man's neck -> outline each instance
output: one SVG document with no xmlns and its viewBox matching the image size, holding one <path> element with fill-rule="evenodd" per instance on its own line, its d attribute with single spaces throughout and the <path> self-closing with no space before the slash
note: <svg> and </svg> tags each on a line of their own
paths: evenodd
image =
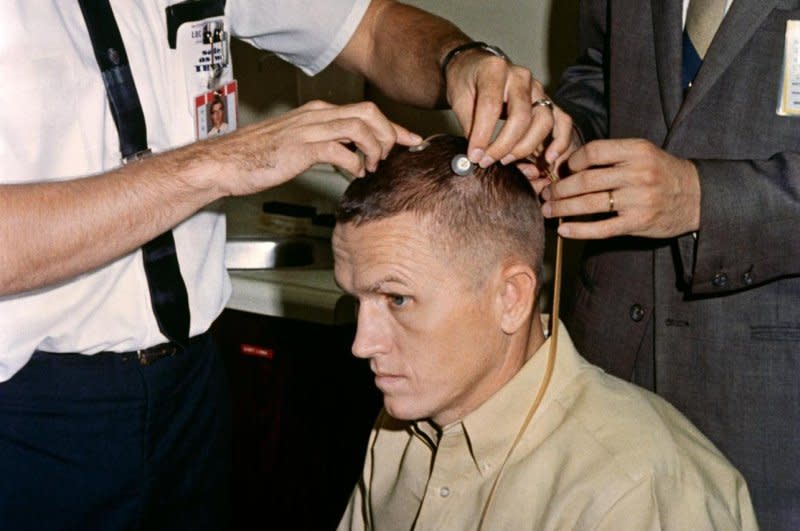
<svg viewBox="0 0 800 531">
<path fill-rule="evenodd" d="M 540 312 L 537 310 L 533 312 L 531 319 L 530 330 L 527 336 L 525 348 L 525 354 L 523 364 L 529 360 L 540 348 L 546 340 L 542 318 Z"/>
<path fill-rule="evenodd" d="M 492 382 L 490 391 L 481 396 L 479 401 L 469 405 L 454 418 L 436 419 L 429 419 L 434 426 L 438 429 L 458 421 L 479 407 L 487 400 L 506 385 L 522 368 L 533 356 L 546 341 L 541 316 L 538 311 L 533 311 L 527 332 L 520 330 L 510 341 L 507 346 L 504 366 L 498 371 L 497 378 Z"/>
</svg>

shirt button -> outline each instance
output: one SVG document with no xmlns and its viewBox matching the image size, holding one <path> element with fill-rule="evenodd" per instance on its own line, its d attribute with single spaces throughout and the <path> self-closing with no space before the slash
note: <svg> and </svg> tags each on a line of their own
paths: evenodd
<svg viewBox="0 0 800 531">
<path fill-rule="evenodd" d="M 643 318 L 645 314 L 643 307 L 639 304 L 635 304 L 630 307 L 629 314 L 631 319 L 635 322 L 640 322 Z"/>
<path fill-rule="evenodd" d="M 712 285 L 718 288 L 723 288 L 728 286 L 729 280 L 728 276 L 725 272 L 720 272 L 715 274 L 712 280 Z"/>
<path fill-rule="evenodd" d="M 743 274 L 742 279 L 743 283 L 748 286 L 753 284 L 754 280 L 754 276 L 752 272 L 748 271 Z"/>
<path fill-rule="evenodd" d="M 448 487 L 444 486 L 445 487 L 441 487 L 439 491 L 440 496 L 444 498 L 448 497 L 450 493 L 450 489 Z"/>
</svg>

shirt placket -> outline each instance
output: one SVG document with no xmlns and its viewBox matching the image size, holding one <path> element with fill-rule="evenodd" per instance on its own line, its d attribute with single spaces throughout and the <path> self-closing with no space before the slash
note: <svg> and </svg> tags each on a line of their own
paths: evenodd
<svg viewBox="0 0 800 531">
<path fill-rule="evenodd" d="M 466 491 L 470 484 L 474 484 L 474 480 L 478 473 L 474 466 L 463 428 L 460 424 L 442 434 L 433 459 L 433 464 L 416 524 L 414 529 L 418 531 L 449 529 L 453 522 L 464 521 L 464 511 L 471 511 L 470 497 Z"/>
</svg>

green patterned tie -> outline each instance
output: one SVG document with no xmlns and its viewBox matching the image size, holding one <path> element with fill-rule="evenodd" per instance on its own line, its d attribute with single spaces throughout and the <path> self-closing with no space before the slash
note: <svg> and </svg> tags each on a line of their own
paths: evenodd
<svg viewBox="0 0 800 531">
<path fill-rule="evenodd" d="M 688 9 L 685 29 L 698 55 L 702 59 L 704 57 L 717 30 L 725 14 L 725 0 L 691 0 Z"/>
</svg>

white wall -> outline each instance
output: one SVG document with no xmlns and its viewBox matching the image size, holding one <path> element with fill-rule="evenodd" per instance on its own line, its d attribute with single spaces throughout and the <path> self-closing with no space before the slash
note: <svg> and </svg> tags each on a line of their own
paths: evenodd
<svg viewBox="0 0 800 531">
<path fill-rule="evenodd" d="M 505 50 L 515 62 L 527 66 L 545 84 L 556 82 L 561 71 L 576 55 L 576 13 L 578 0 L 407 0 L 408 3 L 427 10 L 451 20 L 474 39 L 496 44 Z M 352 91 L 341 91 L 343 81 L 351 84 L 351 79 L 333 67 L 310 81 L 293 67 L 284 63 L 275 57 L 238 42 L 234 44 L 234 61 L 235 73 L 240 82 L 240 119 L 242 123 L 284 112 L 297 104 L 299 90 L 301 102 L 313 97 L 342 102 L 351 98 Z M 449 111 L 424 111 L 392 103 L 368 87 L 365 94 L 379 103 L 392 118 L 424 134 L 443 131 L 458 132 L 455 123 Z"/>
<path fill-rule="evenodd" d="M 408 3 L 435 13 L 452 21 L 474 39 L 496 44 L 505 50 L 515 62 L 528 66 L 544 82 L 549 81 L 551 75 L 549 67 L 551 62 L 548 53 L 551 47 L 548 41 L 548 31 L 552 6 L 549 0 L 409 0 Z M 563 1 L 559 4 L 575 3 Z"/>
</svg>

